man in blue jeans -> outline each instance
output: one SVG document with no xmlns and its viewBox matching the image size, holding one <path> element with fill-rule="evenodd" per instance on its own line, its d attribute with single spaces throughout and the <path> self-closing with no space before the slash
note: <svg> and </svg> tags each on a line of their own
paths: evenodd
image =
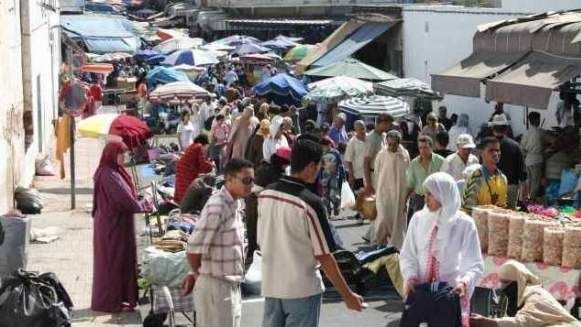
<svg viewBox="0 0 581 327">
<path fill-rule="evenodd" d="M 267 327 L 318 326 L 322 297 L 324 287 L 319 269 L 322 266 L 328 278 L 339 292 L 349 309 L 361 311 L 365 306 L 361 297 L 349 288 L 342 275 L 332 254 L 335 246 L 324 206 L 320 197 L 309 191 L 308 184 L 313 184 L 320 169 L 322 150 L 319 143 L 304 137 L 298 140 L 293 148 L 291 158 L 291 176 L 284 176 L 276 183 L 269 186 L 258 195 L 258 243 L 262 252 L 262 291 L 265 301 L 263 325 Z"/>
</svg>

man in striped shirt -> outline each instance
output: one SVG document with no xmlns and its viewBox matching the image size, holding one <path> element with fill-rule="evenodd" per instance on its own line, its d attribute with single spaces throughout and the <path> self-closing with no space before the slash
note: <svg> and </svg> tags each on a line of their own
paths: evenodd
<svg viewBox="0 0 581 327">
<path fill-rule="evenodd" d="M 196 325 L 201 326 L 240 326 L 242 305 L 241 300 L 240 286 L 244 273 L 243 251 L 244 237 L 244 227 L 240 213 L 239 199 L 250 195 L 254 180 L 253 164 L 247 160 L 239 159 L 232 159 L 226 164 L 224 172 L 225 184 L 220 191 L 211 196 L 202 211 L 194 232 L 188 241 L 187 257 L 192 270 L 185 279 L 183 285 L 185 295 L 190 293 L 195 284 L 194 300 L 196 312 Z"/>
<path fill-rule="evenodd" d="M 258 195 L 258 240 L 262 253 L 262 291 L 265 301 L 263 325 L 267 327 L 304 326 L 317 326 L 324 287 L 319 269 L 322 266 L 328 278 L 340 293 L 349 309 L 360 311 L 364 306 L 362 299 L 349 288 L 340 272 L 332 253 L 335 248 L 325 210 L 321 198 L 309 191 L 307 184 L 313 184 L 319 171 L 322 152 L 320 145 L 307 138 L 299 138 L 292 151 L 291 160 L 291 176 L 282 177 L 278 182 L 270 185 Z"/>
</svg>

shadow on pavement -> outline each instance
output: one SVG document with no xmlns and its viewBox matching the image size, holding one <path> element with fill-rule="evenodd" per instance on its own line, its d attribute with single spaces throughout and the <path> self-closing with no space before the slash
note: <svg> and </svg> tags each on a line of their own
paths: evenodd
<svg viewBox="0 0 581 327">
<path fill-rule="evenodd" d="M 66 187 L 62 188 L 45 188 L 39 189 L 39 192 L 43 193 L 56 194 L 70 194 L 70 188 Z M 76 188 L 76 194 L 82 194 L 89 195 L 93 194 L 93 189 L 91 188 L 86 187 L 82 187 L 80 188 Z"/>
</svg>

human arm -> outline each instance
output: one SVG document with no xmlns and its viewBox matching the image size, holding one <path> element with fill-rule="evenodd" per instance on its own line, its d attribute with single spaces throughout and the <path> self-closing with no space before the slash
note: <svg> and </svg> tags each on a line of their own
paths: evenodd
<svg viewBox="0 0 581 327">
<path fill-rule="evenodd" d="M 355 177 L 354 179 L 353 161 L 355 160 L 354 155 L 354 146 L 353 142 L 350 141 L 347 145 L 344 156 L 348 172 L 348 179 L 349 183 L 353 188 Z"/>
<path fill-rule="evenodd" d="M 187 253 L 187 259 L 190 266 L 190 270 L 191 272 L 187 274 L 182 283 L 182 294 L 185 296 L 191 293 L 193 289 L 196 280 L 199 275 L 199 269 L 201 265 L 201 261 L 202 255 L 198 253 Z"/>
<path fill-rule="evenodd" d="M 476 286 L 483 274 L 484 269 L 484 265 L 481 253 L 481 249 L 477 230 L 473 220 L 469 220 L 469 228 L 464 235 L 461 251 L 461 258 L 460 271 L 462 272 L 458 277 L 456 281 L 457 287 L 462 284 L 464 285 L 463 295 L 471 296 L 471 292 Z"/>
<path fill-rule="evenodd" d="M 375 193 L 375 189 L 373 188 L 372 181 L 372 166 L 371 159 L 369 156 L 365 156 L 364 161 L 364 177 L 365 193 L 369 194 L 373 194 Z"/>
<path fill-rule="evenodd" d="M 365 308 L 362 297 L 352 291 L 346 282 L 338 267 L 337 263 L 332 254 L 328 253 L 327 254 L 316 256 L 316 258 L 321 264 L 323 270 L 326 276 L 337 290 L 345 302 L 346 306 L 351 310 L 360 311 Z"/>
<path fill-rule="evenodd" d="M 414 291 L 414 286 L 417 284 L 419 272 L 419 266 L 417 256 L 417 251 L 415 243 L 415 234 L 416 220 L 417 212 L 411 219 L 401 251 L 399 261 L 401 273 L 404 280 L 404 297 Z"/>
<path fill-rule="evenodd" d="M 117 171 L 112 171 L 109 173 L 100 174 L 104 180 L 102 184 L 107 186 L 107 198 L 116 209 L 121 212 L 134 214 L 135 213 L 145 212 L 147 207 L 146 202 L 148 200 L 138 200 L 133 194 L 133 192 L 130 187 Z"/>
<path fill-rule="evenodd" d="M 196 167 L 198 167 L 198 172 L 201 173 L 209 173 L 211 172 L 213 168 L 212 164 L 207 158 L 204 154 L 202 149 L 200 147 L 199 152 L 195 157 L 196 163 Z"/>
</svg>

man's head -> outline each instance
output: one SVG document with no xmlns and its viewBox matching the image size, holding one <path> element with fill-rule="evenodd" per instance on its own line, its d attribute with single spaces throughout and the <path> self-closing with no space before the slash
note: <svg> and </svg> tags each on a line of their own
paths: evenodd
<svg viewBox="0 0 581 327">
<path fill-rule="evenodd" d="M 336 128 L 339 129 L 340 129 L 344 126 L 347 119 L 346 114 L 344 113 L 339 113 L 335 119 L 334 123 Z"/>
<path fill-rule="evenodd" d="M 254 175 L 253 164 L 249 161 L 244 159 L 232 158 L 226 165 L 224 169 L 225 185 L 232 196 L 235 199 L 247 197 L 251 192 L 254 182 Z"/>
<path fill-rule="evenodd" d="M 445 150 L 447 147 L 449 143 L 449 136 L 448 132 L 444 131 L 441 131 L 436 134 L 435 139 L 436 140 L 435 147 L 438 150 Z"/>
<path fill-rule="evenodd" d="M 495 108 L 494 110 L 496 114 L 503 113 L 504 113 L 504 106 L 503 108 L 504 104 L 502 102 L 498 102 L 497 104 L 496 102 Z"/>
<path fill-rule="evenodd" d="M 438 109 L 439 117 L 442 118 L 446 118 L 447 116 L 447 108 L 444 106 L 440 106 Z"/>
<path fill-rule="evenodd" d="M 507 118 L 505 114 L 497 114 L 493 116 L 492 121 L 488 125 L 492 127 L 493 135 L 498 138 L 501 139 L 505 136 L 508 130 L 509 123 Z"/>
<path fill-rule="evenodd" d="M 307 183 L 315 183 L 317 175 L 320 169 L 320 165 L 323 152 L 320 145 L 308 138 L 299 138 L 293 147 L 291 157 L 291 173 L 296 177 Z"/>
<path fill-rule="evenodd" d="M 467 161 L 471 153 L 473 148 L 475 148 L 475 144 L 474 144 L 472 136 L 468 134 L 460 134 L 456 140 L 457 150 L 458 155 L 465 161 Z"/>
<path fill-rule="evenodd" d="M 322 139 L 323 137 L 328 136 L 330 129 L 330 127 L 328 123 L 322 123 L 320 128 L 321 134 Z"/>
<path fill-rule="evenodd" d="M 419 155 L 424 159 L 429 159 L 432 154 L 433 146 L 433 142 L 432 138 L 426 135 L 422 135 L 418 137 L 418 145 Z"/>
<path fill-rule="evenodd" d="M 205 152 L 206 152 L 209 146 L 209 139 L 207 135 L 205 134 L 200 134 L 194 139 L 194 143 L 199 144 L 200 144 Z"/>
<path fill-rule="evenodd" d="M 507 296 L 508 302 L 507 315 L 511 316 L 515 316 L 518 308 L 524 306 L 524 293 L 527 286 L 541 285 L 538 277 L 533 274 L 528 268 L 521 263 L 514 260 L 507 260 L 500 268 L 499 274 L 502 292 Z"/>
<path fill-rule="evenodd" d="M 389 151 L 393 153 L 397 152 L 401 141 L 401 137 L 402 137 L 400 132 L 395 130 L 392 130 L 387 133 L 386 138 L 387 146 Z"/>
<path fill-rule="evenodd" d="M 531 125 L 535 127 L 539 127 L 540 125 L 540 114 L 537 112 L 530 112 L 528 115 L 528 120 Z"/>
<path fill-rule="evenodd" d="M 438 122 L 438 117 L 432 112 L 428 114 L 426 120 L 427 120 L 427 124 L 431 127 L 434 128 L 437 126 Z"/>
<path fill-rule="evenodd" d="M 480 145 L 481 151 L 482 161 L 483 165 L 496 167 L 496 166 L 500 160 L 501 153 L 500 148 L 500 142 L 497 138 L 493 137 L 487 137 L 482 140 Z"/>
<path fill-rule="evenodd" d="M 384 113 L 380 113 L 376 118 L 375 130 L 379 133 L 382 133 L 388 131 L 391 127 L 393 123 L 394 119 L 390 114 Z"/>
<path fill-rule="evenodd" d="M 324 153 L 329 151 L 332 147 L 332 140 L 327 136 L 326 136 L 322 138 L 321 137 L 320 142 L 321 148 Z"/>
<path fill-rule="evenodd" d="M 354 122 L 354 126 L 355 136 L 360 140 L 364 140 L 366 135 L 366 127 L 364 121 L 360 120 L 358 120 Z"/>
</svg>

